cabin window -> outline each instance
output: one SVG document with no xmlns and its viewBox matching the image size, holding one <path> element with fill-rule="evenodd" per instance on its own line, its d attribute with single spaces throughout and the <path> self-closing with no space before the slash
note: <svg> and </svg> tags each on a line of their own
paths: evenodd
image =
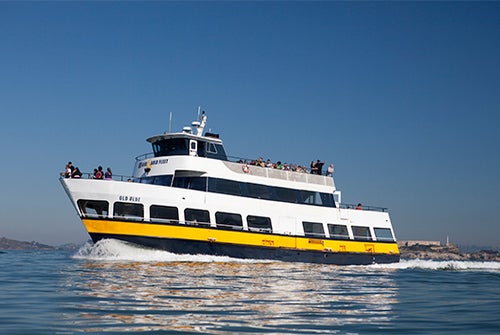
<svg viewBox="0 0 500 335">
<path fill-rule="evenodd" d="M 218 228 L 229 229 L 238 229 L 238 230 L 242 229 L 243 224 L 242 223 L 242 219 L 241 215 L 233 213 L 218 212 L 217 211 L 215 215 L 216 219 L 216 223 Z"/>
<path fill-rule="evenodd" d="M 162 176 L 143 177 L 138 179 L 138 182 L 148 184 L 160 185 L 165 186 L 171 186 L 173 177 L 172 175 L 160 175 Z"/>
<path fill-rule="evenodd" d="M 205 210 L 195 209 L 186 208 L 184 211 L 185 220 L 186 224 L 199 225 L 205 225 L 209 226 L 210 224 L 210 220 L 209 211 Z"/>
<path fill-rule="evenodd" d="M 304 231 L 304 235 L 307 237 L 323 238 L 325 235 L 323 225 L 322 223 L 312 222 L 302 222 Z"/>
<path fill-rule="evenodd" d="M 297 203 L 297 191 L 293 189 L 284 188 L 278 187 L 274 187 L 274 190 L 276 195 L 276 199 L 277 201 L 293 203 Z"/>
<path fill-rule="evenodd" d="M 150 218 L 151 222 L 156 223 L 178 223 L 179 219 L 178 209 L 175 207 L 155 205 L 151 205 L 150 208 Z"/>
<path fill-rule="evenodd" d="M 242 195 L 242 191 L 240 186 L 241 183 L 235 181 L 223 179 L 210 178 L 209 180 L 208 187 L 209 191 L 212 192 L 233 195 L 240 196 Z"/>
<path fill-rule="evenodd" d="M 329 207 L 336 207 L 334 199 L 333 194 L 329 193 L 320 193 L 321 200 L 322 202 L 322 206 Z"/>
<path fill-rule="evenodd" d="M 188 140 L 185 138 L 173 138 L 169 139 L 163 140 L 153 143 L 153 149 L 155 157 L 162 156 L 185 155 L 189 155 L 188 144 Z"/>
<path fill-rule="evenodd" d="M 175 177 L 173 181 L 173 187 L 176 187 L 188 189 L 203 191 L 206 191 L 206 182 L 207 178 L 205 177 Z"/>
<path fill-rule="evenodd" d="M 300 203 L 304 204 L 308 204 L 321 206 L 326 207 L 335 207 L 332 194 L 316 192 L 312 191 L 301 190 L 300 193 Z"/>
<path fill-rule="evenodd" d="M 374 231 L 377 241 L 384 241 L 393 242 L 394 240 L 391 230 L 392 229 L 386 228 L 374 228 Z"/>
<path fill-rule="evenodd" d="M 81 213 L 82 213 L 83 217 L 92 218 L 108 218 L 108 213 L 109 203 L 106 201 L 93 200 L 89 200 L 79 199 L 77 203 Z"/>
<path fill-rule="evenodd" d="M 355 240 L 372 240 L 372 238 L 369 227 L 356 226 L 352 226 L 353 235 Z"/>
<path fill-rule="evenodd" d="M 207 153 L 207 157 L 222 160 L 227 160 L 227 156 L 223 147 L 221 144 L 210 144 L 212 145 Z M 213 149 L 212 147 L 213 145 Z"/>
<path fill-rule="evenodd" d="M 247 188 L 248 196 L 252 198 L 264 199 L 268 200 L 272 200 L 273 196 L 272 192 L 272 188 L 268 186 L 259 184 L 247 183 Z"/>
<path fill-rule="evenodd" d="M 253 216 L 249 215 L 247 218 L 248 229 L 251 231 L 266 232 L 272 232 L 271 219 L 268 217 Z"/>
<path fill-rule="evenodd" d="M 349 235 L 348 233 L 347 226 L 345 225 L 327 224 L 330 236 L 330 238 L 337 239 L 349 239 Z"/>
<path fill-rule="evenodd" d="M 217 149 L 215 145 L 216 144 L 211 143 L 207 143 L 207 151 L 208 153 L 217 154 Z"/>
<path fill-rule="evenodd" d="M 135 221 L 144 219 L 144 210 L 142 204 L 132 203 L 118 202 L 114 202 L 114 209 L 113 214 L 114 218 L 117 218 L 127 220 L 131 220 Z"/>
</svg>

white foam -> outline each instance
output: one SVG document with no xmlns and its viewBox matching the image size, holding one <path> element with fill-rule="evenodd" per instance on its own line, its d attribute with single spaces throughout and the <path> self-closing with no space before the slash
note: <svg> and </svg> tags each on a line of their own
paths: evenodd
<svg viewBox="0 0 500 335">
<path fill-rule="evenodd" d="M 148 262 L 230 262 L 247 263 L 264 262 L 260 260 L 238 259 L 222 256 L 176 254 L 160 250 L 147 248 L 113 239 L 103 239 L 94 244 L 88 242 L 77 251 L 73 257 L 77 259 L 112 261 L 125 261 Z"/>
<path fill-rule="evenodd" d="M 500 271 L 500 262 L 490 262 L 468 261 L 451 261 L 421 260 L 417 259 L 411 260 L 403 260 L 398 263 L 384 264 L 378 264 L 370 265 L 371 268 L 380 269 L 417 269 L 440 270 L 452 270 L 459 271 L 457 270 L 484 271 Z"/>
<path fill-rule="evenodd" d="M 95 243 L 86 243 L 72 256 L 77 259 L 108 261 L 145 262 L 206 262 L 235 263 L 270 263 L 274 261 L 247 259 L 238 259 L 224 256 L 198 255 L 176 254 L 161 250 L 146 248 L 136 245 L 113 239 L 105 239 Z M 375 264 L 367 266 L 353 266 L 352 268 L 361 267 L 365 269 L 382 270 L 407 269 L 446 270 L 459 271 L 485 271 L 500 272 L 500 262 L 455 261 L 413 260 L 403 260 L 398 263 L 382 264 Z"/>
</svg>

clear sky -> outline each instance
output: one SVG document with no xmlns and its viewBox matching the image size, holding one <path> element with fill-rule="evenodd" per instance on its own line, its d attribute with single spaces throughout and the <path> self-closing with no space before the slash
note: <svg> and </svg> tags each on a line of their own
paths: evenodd
<svg viewBox="0 0 500 335">
<path fill-rule="evenodd" d="M 86 173 L 98 165 L 110 166 L 116 174 L 131 175 L 135 156 L 152 151 L 145 138 L 168 130 L 169 112 L 173 113 L 173 130 L 178 130 L 195 118 L 198 104 L 208 113 L 208 128 L 220 134 L 230 155 L 308 164 L 313 158 L 335 163 L 335 179 L 345 202 L 388 207 L 398 239 L 450 240 L 460 244 L 500 247 L 500 2 L 115 2 L 56 2 L 0 2 L 0 141 L 2 149 L 0 219 L 0 236 L 52 244 L 85 241 L 88 237 L 57 178 L 68 159 Z"/>
</svg>

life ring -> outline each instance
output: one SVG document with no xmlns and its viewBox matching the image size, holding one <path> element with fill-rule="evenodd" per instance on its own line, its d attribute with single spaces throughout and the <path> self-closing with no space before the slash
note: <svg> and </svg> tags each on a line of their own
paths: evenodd
<svg viewBox="0 0 500 335">
<path fill-rule="evenodd" d="M 243 164 L 242 167 L 242 171 L 245 173 L 249 173 L 250 169 L 249 171 L 249 167 L 248 164 Z"/>
</svg>

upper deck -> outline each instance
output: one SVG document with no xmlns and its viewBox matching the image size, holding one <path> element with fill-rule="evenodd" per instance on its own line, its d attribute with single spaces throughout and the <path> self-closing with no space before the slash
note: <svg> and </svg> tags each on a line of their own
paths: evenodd
<svg viewBox="0 0 500 335">
<path fill-rule="evenodd" d="M 176 165 L 173 171 L 171 164 L 167 170 L 165 164 L 161 167 L 156 167 L 156 162 L 162 162 L 161 157 L 186 156 L 200 158 L 208 158 L 223 162 L 227 174 L 235 176 L 233 173 L 246 176 L 250 179 L 261 179 L 262 177 L 281 181 L 325 186 L 334 190 L 335 188 L 332 176 L 321 175 L 248 164 L 247 160 L 239 158 L 230 159 L 226 153 L 221 139 L 218 134 L 207 133 L 202 134 L 208 117 L 202 113 L 200 120 L 192 123 L 194 130 L 190 127 L 184 127 L 182 132 L 172 133 L 166 133 L 150 137 L 146 140 L 152 144 L 153 152 L 136 157 L 136 168 L 134 174 L 135 178 L 143 175 L 143 170 L 149 175 L 158 175 L 164 173 L 175 173 L 175 170 L 204 172 L 209 173 L 211 164 L 207 161 L 202 162 L 197 159 L 191 159 L 175 160 Z M 223 174 L 225 169 L 220 170 L 220 164 L 214 169 Z M 151 170 L 154 165 L 155 172 Z"/>
</svg>

